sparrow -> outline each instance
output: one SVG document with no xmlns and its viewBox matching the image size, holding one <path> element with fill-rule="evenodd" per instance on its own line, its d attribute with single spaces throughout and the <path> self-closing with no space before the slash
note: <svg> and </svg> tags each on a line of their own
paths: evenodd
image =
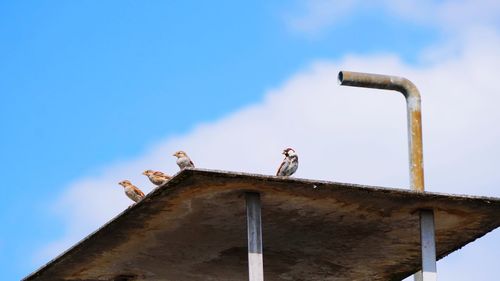
<svg viewBox="0 0 500 281">
<path fill-rule="evenodd" d="M 187 168 L 194 168 L 194 164 L 184 151 L 177 151 L 177 152 L 172 155 L 176 157 L 177 157 L 176 163 L 177 163 L 181 170 Z"/>
<path fill-rule="evenodd" d="M 136 202 L 137 202 L 144 198 L 145 194 L 142 191 L 132 184 L 131 183 L 131 182 L 127 180 L 124 180 L 118 183 L 124 187 L 125 194 L 132 200 Z"/>
<path fill-rule="evenodd" d="M 171 179 L 171 176 L 165 174 L 159 171 L 145 170 L 142 174 L 147 176 L 152 183 L 158 186 L 160 186 L 164 184 L 170 179 Z"/>
<path fill-rule="evenodd" d="M 285 156 L 285 157 L 278 170 L 276 175 L 279 176 L 283 176 L 287 177 L 290 176 L 295 173 L 298 168 L 298 156 L 293 148 L 287 148 L 282 152 Z"/>
</svg>

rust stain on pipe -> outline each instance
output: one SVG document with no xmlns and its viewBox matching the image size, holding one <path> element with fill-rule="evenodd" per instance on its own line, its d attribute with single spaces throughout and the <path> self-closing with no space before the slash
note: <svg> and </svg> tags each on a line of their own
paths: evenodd
<svg viewBox="0 0 500 281">
<path fill-rule="evenodd" d="M 424 192 L 423 154 L 422 135 L 421 112 L 421 99 L 420 94 L 416 86 L 409 80 L 402 77 L 365 73 L 344 71 L 340 71 L 338 75 L 338 80 L 341 85 L 370 88 L 393 90 L 400 92 L 405 96 L 407 107 L 408 129 L 410 175 L 410 184 L 412 189 L 417 191 Z"/>
</svg>

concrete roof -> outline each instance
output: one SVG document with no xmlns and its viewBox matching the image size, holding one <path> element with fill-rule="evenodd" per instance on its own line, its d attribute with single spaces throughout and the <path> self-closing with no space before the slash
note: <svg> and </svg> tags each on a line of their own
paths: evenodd
<svg viewBox="0 0 500 281">
<path fill-rule="evenodd" d="M 265 280 L 400 280 L 416 271 L 420 263 L 419 229 L 418 209 L 435 209 L 436 224 L 437 256 L 441 258 L 500 226 L 500 199 L 427 193 L 423 194 L 407 190 L 383 188 L 331 182 L 217 171 L 193 169 L 182 171 L 165 185 L 154 190 L 142 201 L 126 210 L 88 237 L 25 279 L 34 281 L 51 280 L 168 280 L 176 281 L 192 280 L 247 280 L 246 221 L 244 191 L 259 191 L 262 195 L 262 212 Z"/>
</svg>

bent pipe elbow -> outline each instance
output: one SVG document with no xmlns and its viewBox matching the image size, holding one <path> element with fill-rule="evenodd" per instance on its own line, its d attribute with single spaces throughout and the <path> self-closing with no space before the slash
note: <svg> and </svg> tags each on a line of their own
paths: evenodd
<svg viewBox="0 0 500 281">
<path fill-rule="evenodd" d="M 338 74 L 338 81 L 340 85 L 379 89 L 394 90 L 402 93 L 405 97 L 409 106 L 415 109 L 420 108 L 420 103 L 421 99 L 420 94 L 416 86 L 409 80 L 403 77 L 367 73 L 344 71 L 340 71 Z"/>
</svg>

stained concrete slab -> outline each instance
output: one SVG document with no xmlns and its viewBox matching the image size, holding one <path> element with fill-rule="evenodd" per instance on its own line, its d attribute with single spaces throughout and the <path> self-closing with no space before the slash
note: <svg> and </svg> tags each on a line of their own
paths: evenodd
<svg viewBox="0 0 500 281">
<path fill-rule="evenodd" d="M 144 200 L 120 214 L 100 229 L 25 279 L 34 281 L 51 280 L 169 280 L 173 281 L 194 280 L 247 280 L 246 222 L 244 192 L 249 191 L 261 192 L 265 280 L 333 280 L 338 281 L 351 280 L 400 280 L 418 270 L 420 260 L 418 212 L 421 208 L 435 210 L 437 254 L 440 259 L 500 226 L 500 199 L 427 193 L 423 194 L 407 190 L 375 187 L 321 181 L 206 170 L 183 170 L 165 185 L 152 191 Z"/>
</svg>

